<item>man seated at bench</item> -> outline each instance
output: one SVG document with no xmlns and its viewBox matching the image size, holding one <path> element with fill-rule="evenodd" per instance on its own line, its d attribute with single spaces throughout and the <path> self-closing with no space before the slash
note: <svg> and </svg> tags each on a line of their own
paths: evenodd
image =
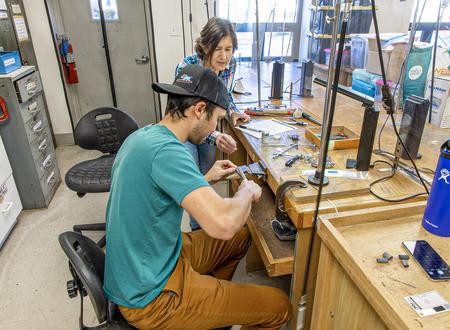
<svg viewBox="0 0 450 330">
<path fill-rule="evenodd" d="M 129 323 L 138 328 L 147 329 L 211 329 L 241 324 L 244 329 L 278 329 L 290 318 L 291 308 L 287 296 L 279 289 L 263 286 L 233 283 L 231 279 L 240 260 L 244 257 L 252 241 L 249 232 L 245 225 L 253 202 L 258 202 L 262 190 L 255 182 L 244 180 L 233 198 L 224 198 L 218 195 L 210 185 L 234 172 L 236 166 L 228 160 L 219 160 L 203 177 L 183 142 L 201 143 L 216 127 L 218 119 L 225 117 L 229 104 L 227 90 L 215 73 L 209 69 L 190 64 L 183 69 L 172 84 L 154 83 L 153 88 L 156 92 L 169 94 L 165 116 L 159 124 L 146 126 L 131 134 L 120 148 L 113 165 L 111 189 L 107 207 L 106 254 L 104 285 L 106 296 L 119 306 L 120 310 Z M 184 209 L 195 218 L 203 230 L 183 234 L 180 227 Z"/>
</svg>

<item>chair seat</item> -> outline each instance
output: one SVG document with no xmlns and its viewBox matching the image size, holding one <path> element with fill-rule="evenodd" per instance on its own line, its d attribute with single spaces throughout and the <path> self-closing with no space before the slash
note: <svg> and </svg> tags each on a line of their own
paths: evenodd
<svg viewBox="0 0 450 330">
<path fill-rule="evenodd" d="M 72 190 L 79 193 L 90 193 L 107 192 L 110 190 L 111 180 L 111 174 L 112 166 L 116 155 L 106 155 L 96 159 L 84 161 L 75 165 L 66 173 L 65 180 L 67 187 Z"/>
</svg>

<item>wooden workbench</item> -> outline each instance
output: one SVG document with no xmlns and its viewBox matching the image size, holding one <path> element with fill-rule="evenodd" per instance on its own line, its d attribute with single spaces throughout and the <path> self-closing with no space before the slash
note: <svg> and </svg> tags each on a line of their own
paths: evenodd
<svg viewBox="0 0 450 330">
<path fill-rule="evenodd" d="M 436 290 L 445 300 L 450 301 L 450 283 L 443 281 L 431 281 L 418 263 L 411 256 L 408 269 L 402 266 L 397 256 L 401 254 L 408 254 L 402 246 L 402 240 L 427 240 L 444 260 L 450 261 L 449 238 L 436 236 L 426 231 L 421 225 L 422 215 L 426 202 L 419 202 L 407 205 L 382 207 L 369 210 L 345 212 L 338 216 L 323 216 L 318 226 L 318 234 L 321 240 L 319 264 L 311 329 L 318 329 L 450 329 L 450 311 L 427 317 L 420 317 L 405 301 L 404 297 Z M 387 264 L 378 264 L 375 259 L 380 257 L 386 250 L 395 258 Z"/>
<path fill-rule="evenodd" d="M 262 159 L 268 167 L 268 178 L 261 203 L 254 207 L 248 223 L 255 243 L 269 276 L 292 274 L 291 292 L 290 296 L 294 311 L 298 310 L 301 295 L 304 290 L 304 281 L 311 238 L 317 188 L 310 185 L 306 188 L 293 189 L 285 195 L 284 204 L 288 214 L 298 230 L 295 242 L 282 242 L 276 239 L 270 228 L 270 221 L 275 215 L 274 194 L 281 182 L 293 178 L 302 178 L 301 171 L 313 168 L 300 161 L 289 168 L 284 166 L 285 158 L 272 159 L 272 153 L 278 148 L 270 147 L 261 147 L 259 139 L 250 136 L 233 127 L 225 125 L 222 129 L 238 141 L 238 151 L 228 157 L 237 165 L 248 164 Z M 345 211 L 385 206 L 391 204 L 378 199 L 369 193 L 369 183 L 388 174 L 371 169 L 366 180 L 352 180 L 340 178 L 330 178 L 330 184 L 323 189 L 322 201 L 319 214 L 333 214 Z M 434 169 L 439 153 L 439 148 L 443 141 L 448 138 L 448 131 L 426 124 L 420 150 L 424 158 L 416 162 L 418 166 Z M 343 125 L 360 134 L 364 109 L 360 103 L 344 96 L 338 95 L 336 106 L 334 125 Z M 400 173 L 392 179 L 375 187 L 377 193 L 388 198 L 397 198 L 422 191 L 423 187 Z M 313 90 L 314 98 L 296 99 L 286 102 L 289 108 L 298 107 L 320 120 L 322 120 L 324 87 L 314 85 Z M 308 298 L 305 325 L 308 329 L 310 324 L 320 243 L 314 241 L 312 262 L 306 291 Z M 356 158 L 357 149 L 348 150 L 334 150 L 329 152 L 338 169 L 345 169 L 346 158 Z M 382 136 L 382 149 L 389 151 L 394 151 L 396 140 L 392 126 L 388 122 Z M 271 69 L 265 64 L 262 69 L 262 99 L 267 99 L 270 90 L 265 87 L 270 86 L 268 73 Z M 238 69 L 237 78 L 240 74 L 246 77 L 245 82 L 248 88 L 255 71 L 253 67 L 242 66 Z M 235 97 L 236 102 L 254 100 L 257 94 L 253 84 L 253 95 Z M 295 68 L 291 65 L 291 71 L 287 70 L 285 81 L 296 80 Z M 296 131 L 289 131 L 300 135 L 300 144 L 310 142 L 304 140 L 304 129 L 300 128 Z M 310 147 L 300 146 L 298 151 L 304 153 L 319 152 Z M 403 202 L 412 203 L 426 199 L 426 195 Z M 380 114 L 378 131 L 386 118 L 386 114 Z M 297 316 L 295 312 L 290 329 L 296 328 Z M 285 133 L 280 142 L 290 143 Z M 372 160 L 384 158 L 373 155 Z"/>
</svg>

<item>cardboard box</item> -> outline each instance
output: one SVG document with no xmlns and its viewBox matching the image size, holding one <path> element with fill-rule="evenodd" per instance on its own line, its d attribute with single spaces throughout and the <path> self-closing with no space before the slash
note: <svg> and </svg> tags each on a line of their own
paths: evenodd
<svg viewBox="0 0 450 330">
<path fill-rule="evenodd" d="M 438 126 L 441 128 L 450 128 L 450 96 L 449 98 L 450 90 L 450 78 L 435 78 L 433 92 L 433 102 L 432 109 L 431 124 Z M 431 81 L 429 81 L 426 93 L 425 98 L 430 98 L 431 86 Z"/>
<path fill-rule="evenodd" d="M 405 60 L 407 51 L 408 44 L 403 41 L 399 41 L 398 43 L 394 43 L 384 47 L 383 50 L 383 59 L 387 80 L 398 81 L 400 74 L 403 62 Z M 377 43 L 375 38 L 369 38 L 368 40 L 369 50 L 368 54 L 367 71 L 373 73 L 381 75 L 381 70 L 379 62 Z"/>
<path fill-rule="evenodd" d="M 366 69 L 368 72 L 376 74 L 381 75 L 381 67 L 380 65 L 378 51 L 373 51 L 369 50 L 368 53 L 367 65 Z M 387 74 L 389 66 L 390 59 L 391 53 L 391 49 L 386 49 L 388 50 L 383 50 L 383 61 L 385 69 L 386 74 Z"/>
</svg>

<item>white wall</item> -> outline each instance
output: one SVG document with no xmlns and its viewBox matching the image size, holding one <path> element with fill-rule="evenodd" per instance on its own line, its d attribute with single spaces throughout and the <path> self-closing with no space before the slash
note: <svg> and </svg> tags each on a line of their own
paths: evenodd
<svg viewBox="0 0 450 330">
<path fill-rule="evenodd" d="M 63 85 L 60 75 L 59 66 L 55 52 L 53 41 L 45 7 L 44 0 L 23 0 L 24 6 L 28 21 L 31 36 L 41 76 L 53 130 L 55 135 L 72 133 L 72 127 L 64 93 Z"/>
<path fill-rule="evenodd" d="M 407 32 L 416 0 L 379 0 L 375 2 L 377 7 L 377 16 L 379 29 L 381 33 Z M 371 32 L 374 32 L 374 28 L 372 23 Z"/>
<path fill-rule="evenodd" d="M 191 45 L 189 18 L 189 0 L 151 0 L 151 5 L 155 42 L 155 47 L 158 77 L 157 78 L 159 82 L 167 82 L 171 83 L 174 79 L 175 67 L 185 55 L 192 54 Z M 194 44 L 196 39 L 199 35 L 200 31 L 207 21 L 206 8 L 204 4 L 205 0 L 197 1 L 191 1 L 193 22 L 192 27 Z M 166 102 L 166 97 L 161 94 L 161 110 L 164 114 Z M 184 26 L 185 44 L 186 50 L 183 47 L 182 3 L 183 5 L 183 16 Z M 213 17 L 213 1 L 209 0 L 209 7 L 210 17 Z"/>
</svg>

